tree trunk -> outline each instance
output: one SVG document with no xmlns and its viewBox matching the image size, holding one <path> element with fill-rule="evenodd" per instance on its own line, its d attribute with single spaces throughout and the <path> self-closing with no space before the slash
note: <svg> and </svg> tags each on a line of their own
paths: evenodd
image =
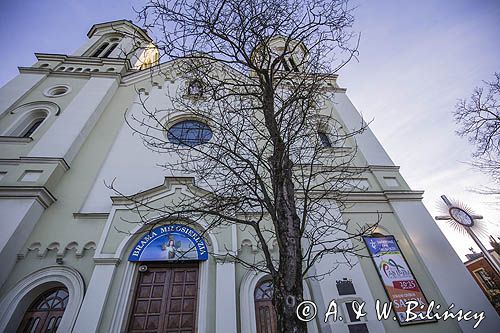
<svg viewBox="0 0 500 333">
<path fill-rule="evenodd" d="M 293 182 L 293 163 L 289 157 L 289 153 L 285 145 L 274 114 L 274 100 L 272 88 L 264 89 L 263 109 L 266 126 L 273 142 L 273 151 L 271 159 L 272 172 L 271 177 L 275 199 L 276 219 L 275 224 L 277 240 L 279 244 L 280 254 L 279 267 L 277 275 L 274 279 L 274 306 L 276 311 L 278 332 L 295 333 L 307 333 L 307 324 L 296 317 L 296 307 L 303 299 L 302 262 L 301 231 L 300 219 L 297 213 L 295 199 L 295 190 Z"/>
<path fill-rule="evenodd" d="M 279 229 L 277 234 L 282 244 L 280 251 L 280 266 L 278 272 L 277 288 L 275 290 L 275 296 L 278 324 L 278 332 L 307 332 L 307 328 L 306 323 L 298 319 L 296 315 L 296 308 L 299 303 L 303 301 L 302 260 L 302 253 L 300 231 L 300 220 L 296 213 L 295 202 L 293 195 L 294 188 L 291 181 L 292 177 L 283 177 L 283 182 L 279 182 L 284 190 L 278 194 L 279 198 L 278 213 Z"/>
</svg>

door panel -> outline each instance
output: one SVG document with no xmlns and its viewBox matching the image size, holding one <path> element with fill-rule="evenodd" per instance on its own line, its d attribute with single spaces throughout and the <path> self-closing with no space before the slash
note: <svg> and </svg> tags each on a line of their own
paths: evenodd
<svg viewBox="0 0 500 333">
<path fill-rule="evenodd" d="M 140 332 L 151 333 L 156 332 L 179 333 L 190 333 L 196 331 L 196 311 L 198 280 L 198 264 L 180 264 L 175 266 L 150 266 L 147 271 L 143 273 L 139 273 L 132 311 L 129 322 L 128 332 Z"/>
</svg>

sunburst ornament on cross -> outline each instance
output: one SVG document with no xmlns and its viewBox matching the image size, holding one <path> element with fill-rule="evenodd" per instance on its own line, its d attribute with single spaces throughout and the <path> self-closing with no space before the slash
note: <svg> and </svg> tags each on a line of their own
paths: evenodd
<svg viewBox="0 0 500 333">
<path fill-rule="evenodd" d="M 443 214 L 434 218 L 437 220 L 444 220 L 457 231 L 466 232 L 476 243 L 482 252 L 485 258 L 496 271 L 500 275 L 500 265 L 484 246 L 474 231 L 484 235 L 485 231 L 482 224 L 477 223 L 477 220 L 483 219 L 483 217 L 474 213 L 470 207 L 461 202 L 456 201 L 452 202 L 444 194 L 441 197 L 444 203 L 439 207 Z"/>
</svg>

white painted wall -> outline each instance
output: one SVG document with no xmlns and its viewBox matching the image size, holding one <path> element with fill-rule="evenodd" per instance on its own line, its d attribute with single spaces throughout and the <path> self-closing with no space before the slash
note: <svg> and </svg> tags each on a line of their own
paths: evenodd
<svg viewBox="0 0 500 333">
<path fill-rule="evenodd" d="M 10 81 L 0 89 L 0 119 L 8 109 L 12 105 L 26 94 L 43 79 L 46 77 L 46 74 L 20 74 Z"/>
<path fill-rule="evenodd" d="M 367 161 L 368 165 L 377 165 L 394 166 L 393 162 L 371 130 L 368 128 L 361 134 L 355 137 L 359 149 Z M 361 116 L 348 97 L 345 93 L 336 93 L 332 102 L 336 110 L 350 131 L 358 130 L 362 126 L 363 120 Z"/>
<path fill-rule="evenodd" d="M 124 194 L 133 194 L 162 184 L 165 176 L 171 176 L 172 174 L 158 166 L 168 158 L 174 158 L 166 154 L 161 154 L 152 152 L 144 146 L 142 140 L 128 125 L 124 123 L 118 134 L 112 147 L 106 159 L 86 200 L 81 209 L 81 212 L 109 212 L 111 208 L 111 203 L 110 196 L 117 195 L 105 186 L 104 182 L 109 184 L 114 178 L 116 187 Z M 160 108 L 169 102 L 164 90 L 154 87 L 151 91 L 148 97 L 148 104 L 152 107 Z M 138 95 L 130 108 L 130 113 L 135 115 L 141 118 L 142 106 L 138 103 L 139 97 Z"/>
<path fill-rule="evenodd" d="M 34 227 L 44 210 L 43 206 L 34 198 L 12 199 L 2 198 L 0 201 L 0 260 L 1 264 L 0 275 L 0 286 L 2 286 L 12 269 L 16 261 L 17 255 L 25 244 Z"/>
<path fill-rule="evenodd" d="M 92 77 L 85 85 L 67 107 L 61 113 L 50 128 L 36 144 L 28 155 L 30 157 L 57 157 L 62 158 L 70 165 L 83 143 L 94 126 L 116 90 L 118 86 L 117 78 L 99 77 Z"/>
</svg>

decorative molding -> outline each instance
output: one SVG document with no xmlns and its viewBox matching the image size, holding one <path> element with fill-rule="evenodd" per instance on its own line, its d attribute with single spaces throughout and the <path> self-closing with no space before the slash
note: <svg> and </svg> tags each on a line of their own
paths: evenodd
<svg viewBox="0 0 500 333">
<path fill-rule="evenodd" d="M 227 255 L 214 255 L 213 257 L 215 260 L 217 264 L 223 264 L 230 263 L 234 264 L 236 261 L 236 259 L 232 256 L 225 254 Z"/>
<path fill-rule="evenodd" d="M 75 77 L 75 76 L 88 78 L 91 77 L 115 77 L 121 79 L 121 73 L 117 72 L 109 72 L 105 71 L 93 72 L 71 72 L 52 70 L 49 72 L 54 76 L 58 76 L 62 77 L 69 76 Z M 18 67 L 20 73 L 34 74 L 33 73 L 45 72 L 47 70 L 44 68 L 22 67 Z"/>
<path fill-rule="evenodd" d="M 0 331 L 3 332 L 14 330 L 19 325 L 19 321 L 26 310 L 26 307 L 38 297 L 40 293 L 49 288 L 55 284 L 62 284 L 68 289 L 69 299 L 58 329 L 61 332 L 71 332 L 76 320 L 81 305 L 84 297 L 85 289 L 84 282 L 79 272 L 73 268 L 64 266 L 51 266 L 36 271 L 27 276 L 10 289 L 0 303 Z"/>
<path fill-rule="evenodd" d="M 64 258 L 68 251 L 75 251 L 75 256 L 78 258 L 82 258 L 86 250 L 96 249 L 96 243 L 92 241 L 88 241 L 81 247 L 78 242 L 72 241 L 62 248 L 59 242 L 53 242 L 44 248 L 42 246 L 40 242 L 35 242 L 30 245 L 24 252 L 17 255 L 18 260 L 22 260 L 27 256 L 29 252 L 37 252 L 36 255 L 37 257 L 42 258 L 46 257 L 49 251 L 55 251 L 58 258 Z"/>
<path fill-rule="evenodd" d="M 99 257 L 94 257 L 94 262 L 98 265 L 112 265 L 117 266 L 120 264 L 121 260 L 122 259 L 116 258 L 101 257 L 103 256 Z"/>
<path fill-rule="evenodd" d="M 75 212 L 77 213 L 73 213 L 73 217 L 76 219 L 107 219 L 109 215 L 109 213 L 85 213 Z"/>
<path fill-rule="evenodd" d="M 66 172 L 71 168 L 63 158 L 43 157 L 21 157 L 17 159 L 0 159 L 0 165 L 8 165 L 31 164 L 57 164 L 62 167 Z"/>
<path fill-rule="evenodd" d="M 19 143 L 24 144 L 29 143 L 33 141 L 34 140 L 30 137 L 24 138 L 26 137 L 10 136 L 0 136 L 0 143 Z"/>
<path fill-rule="evenodd" d="M 127 20 L 121 19 L 123 20 L 118 20 L 106 22 L 101 23 L 93 25 L 87 34 L 90 39 L 98 30 L 103 30 L 110 29 L 112 33 L 127 33 L 127 31 L 123 31 L 118 29 L 118 27 L 127 28 L 128 32 L 133 34 L 135 37 L 135 33 L 139 33 L 139 35 L 149 42 L 153 42 L 153 41 L 146 31 Z"/>
<path fill-rule="evenodd" d="M 60 115 L 61 110 L 58 104 L 48 101 L 34 101 L 36 102 L 31 102 L 20 105 L 13 108 L 8 112 L 12 114 L 21 113 L 34 110 L 37 109 L 41 109 L 46 110 L 49 114 L 53 114 L 56 116 Z"/>
<path fill-rule="evenodd" d="M 176 187 L 184 187 L 189 189 L 193 193 L 197 193 L 207 194 L 207 191 L 195 185 L 195 181 L 193 177 L 165 177 L 164 183 L 160 185 L 144 191 L 139 192 L 135 194 L 127 196 L 111 196 L 112 204 L 115 205 L 127 205 L 132 204 L 146 198 L 150 198 L 154 197 L 159 194 L 165 193 L 172 189 Z"/>
<path fill-rule="evenodd" d="M 368 165 L 368 170 L 373 171 L 399 171 L 401 167 L 397 166 L 379 165 Z"/>
<path fill-rule="evenodd" d="M 0 186 L 0 198 L 7 198 L 11 199 L 22 198 L 32 198 L 37 200 L 44 208 L 48 208 L 52 204 L 58 200 L 43 186 Z"/>
<path fill-rule="evenodd" d="M 359 192 L 345 193 L 346 197 L 345 202 L 355 203 L 358 202 L 360 203 L 365 202 L 387 202 L 396 200 L 399 201 L 421 201 L 423 198 L 423 191 L 399 190 L 387 190 L 385 191 L 371 191 Z"/>
<path fill-rule="evenodd" d="M 76 56 L 72 56 L 61 54 L 35 53 L 35 55 L 39 61 L 50 61 L 71 62 L 76 64 L 97 65 L 124 65 L 128 64 L 130 69 L 130 63 L 128 59 L 114 58 L 104 58 L 90 57 Z M 28 69 L 33 67 L 19 67 Z M 42 68 L 40 69 L 46 70 L 46 68 Z"/>
</svg>

